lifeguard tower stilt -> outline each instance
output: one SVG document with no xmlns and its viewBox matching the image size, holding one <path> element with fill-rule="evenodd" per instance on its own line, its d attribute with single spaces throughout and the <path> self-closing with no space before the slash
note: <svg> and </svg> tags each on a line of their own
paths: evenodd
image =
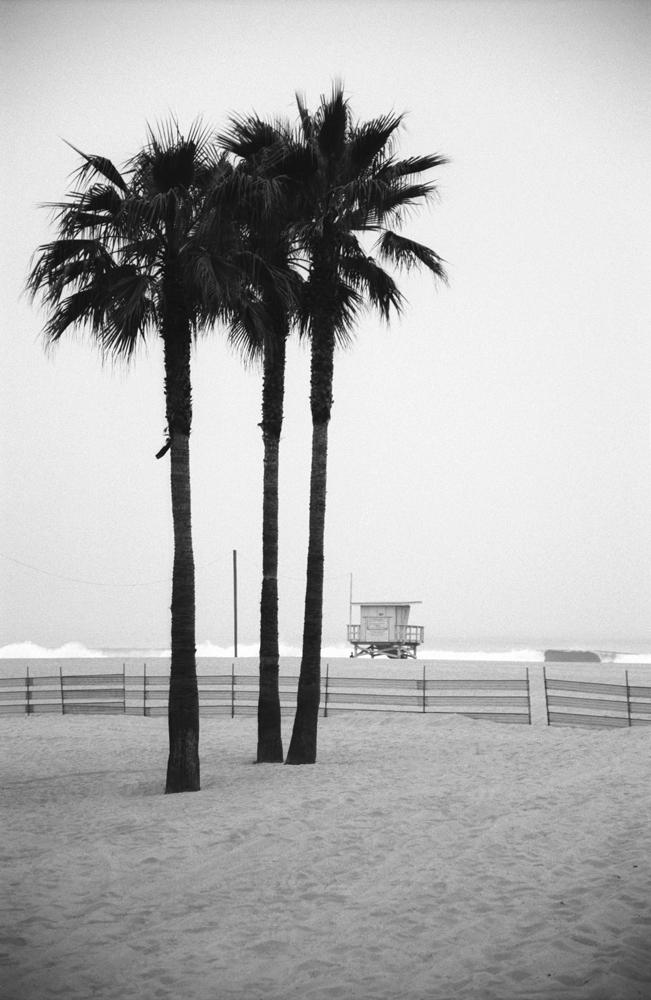
<svg viewBox="0 0 651 1000">
<path fill-rule="evenodd" d="M 416 658 L 417 647 L 424 641 L 424 626 L 408 625 L 410 605 L 422 602 L 380 603 L 351 602 L 351 606 L 357 604 L 360 608 L 360 624 L 348 624 L 348 640 L 353 646 L 351 657 L 366 655 L 373 657 L 382 656 L 401 659 Z"/>
</svg>

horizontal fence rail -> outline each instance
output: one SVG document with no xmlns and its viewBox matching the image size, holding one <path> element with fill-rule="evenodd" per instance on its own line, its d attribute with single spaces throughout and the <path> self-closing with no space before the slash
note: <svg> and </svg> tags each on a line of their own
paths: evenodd
<svg viewBox="0 0 651 1000">
<path fill-rule="evenodd" d="M 427 677 L 425 666 L 421 678 L 332 677 L 327 666 L 322 682 L 320 716 L 356 711 L 458 714 L 473 718 L 506 723 L 531 724 L 529 669 L 512 679 Z M 67 675 L 30 677 L 18 678 L 0 678 L 0 714 L 78 713 L 127 714 L 158 716 L 167 715 L 169 674 L 149 674 L 145 665 L 142 676 L 122 673 L 90 675 Z M 259 679 L 257 674 L 236 674 L 234 663 L 230 674 L 197 675 L 201 715 L 253 715 L 257 713 Z M 280 676 L 279 681 L 281 712 L 295 712 L 298 676 Z"/>
<path fill-rule="evenodd" d="M 625 671 L 625 682 L 621 684 L 574 680 L 559 678 L 549 678 L 543 667 L 547 720 L 547 725 L 562 725 L 608 727 L 612 728 L 651 725 L 651 686 L 630 685 L 628 671 Z"/>
</svg>

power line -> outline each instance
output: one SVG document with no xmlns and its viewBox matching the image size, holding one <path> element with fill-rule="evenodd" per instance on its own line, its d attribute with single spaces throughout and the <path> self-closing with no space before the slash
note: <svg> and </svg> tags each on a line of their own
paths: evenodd
<svg viewBox="0 0 651 1000">
<path fill-rule="evenodd" d="M 150 581 L 133 583 L 111 583 L 103 581 L 91 581 L 60 574 L 31 565 L 2 553 L 0 553 L 0 557 L 20 566 L 45 575 L 70 582 L 75 582 L 90 586 L 121 588 L 130 588 L 152 586 L 157 584 L 170 582 L 170 577 L 162 578 L 154 581 Z M 231 553 L 227 553 L 195 569 L 202 570 L 226 558 Z"/>
<path fill-rule="evenodd" d="M 171 577 L 162 578 L 152 581 L 129 583 L 112 583 L 104 581 L 92 581 L 61 574 L 37 567 L 0 552 L 0 557 L 22 567 L 41 574 L 58 579 L 90 586 L 109 588 L 132 588 L 152 586 L 170 582 Z M 201 571 L 227 558 L 231 555 L 230 551 L 196 568 L 197 571 Z M 278 579 L 303 582 L 306 577 L 296 577 L 279 574 Z M 239 552 L 240 557 L 261 572 L 261 566 Z M 324 581 L 336 580 L 348 577 L 350 573 L 324 577 Z"/>
</svg>

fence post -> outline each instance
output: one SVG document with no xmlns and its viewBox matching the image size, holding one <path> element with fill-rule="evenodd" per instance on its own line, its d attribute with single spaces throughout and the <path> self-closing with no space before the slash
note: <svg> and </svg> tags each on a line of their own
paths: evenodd
<svg viewBox="0 0 651 1000">
<path fill-rule="evenodd" d="M 143 669 L 143 716 L 146 716 L 146 674 L 147 666 L 145 661 Z"/>
<path fill-rule="evenodd" d="M 545 705 L 547 724 L 547 726 L 550 726 L 548 699 L 547 686 L 546 669 L 543 663 L 543 679 L 544 685 Z"/>
<path fill-rule="evenodd" d="M 233 718 L 235 713 L 235 674 L 234 661 L 232 664 L 231 690 L 231 718 Z"/>
<path fill-rule="evenodd" d="M 329 663 L 327 663 L 326 666 L 325 692 L 324 709 L 324 717 L 327 718 L 328 713 L 327 709 L 328 701 L 329 672 Z"/>
<path fill-rule="evenodd" d="M 426 711 L 426 666 L 427 665 L 423 664 L 423 687 L 422 708 L 422 712 L 425 713 Z"/>
<path fill-rule="evenodd" d="M 630 728 L 632 726 L 631 709 L 630 694 L 629 677 L 628 670 L 626 670 L 625 673 L 627 703 L 628 724 Z"/>
<path fill-rule="evenodd" d="M 532 723 L 531 702 L 530 682 L 530 678 L 529 669 L 527 666 L 526 670 L 527 692 L 528 709 L 528 713 L 529 725 L 533 724 Z"/>
<path fill-rule="evenodd" d="M 62 714 L 65 714 L 64 697 L 63 683 L 62 674 L 62 667 L 59 668 L 60 678 L 60 688 L 61 700 Z"/>
</svg>

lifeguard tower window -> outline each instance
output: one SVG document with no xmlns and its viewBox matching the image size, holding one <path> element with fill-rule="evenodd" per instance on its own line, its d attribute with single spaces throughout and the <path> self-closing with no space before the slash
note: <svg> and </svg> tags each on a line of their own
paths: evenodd
<svg viewBox="0 0 651 1000">
<path fill-rule="evenodd" d="M 360 606 L 360 623 L 348 625 L 348 640 L 353 646 L 352 657 L 367 655 L 372 657 L 379 656 L 402 659 L 416 658 L 417 647 L 424 641 L 424 626 L 409 625 L 410 606 L 420 601 L 390 603 L 386 602 L 353 602 L 355 606 Z"/>
</svg>

